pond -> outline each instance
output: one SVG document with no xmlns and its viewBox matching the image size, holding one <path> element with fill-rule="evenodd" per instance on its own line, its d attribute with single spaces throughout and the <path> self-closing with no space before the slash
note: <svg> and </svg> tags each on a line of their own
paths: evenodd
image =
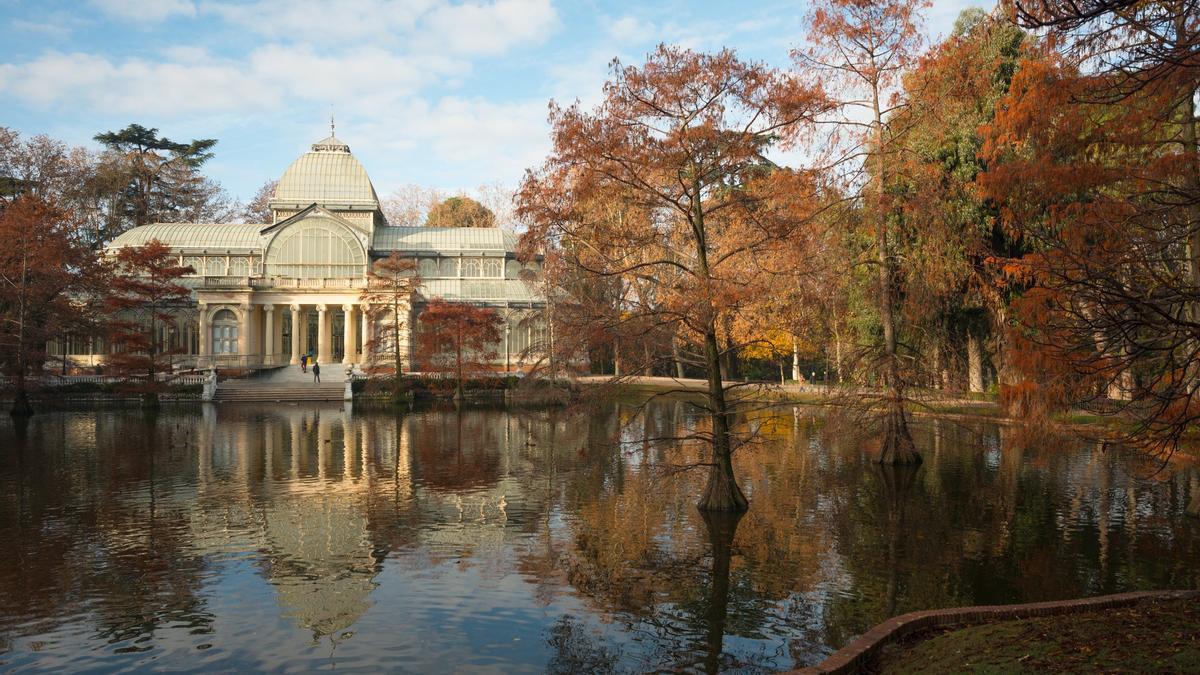
<svg viewBox="0 0 1200 675">
<path fill-rule="evenodd" d="M 612 402 L 584 412 L 485 410 L 368 411 L 302 405 L 173 407 L 149 417 L 134 409 L 41 414 L 19 429 L 4 415 L 0 428 L 0 664 L 3 670 L 270 670 L 568 672 L 774 670 L 815 663 L 890 614 L 935 607 L 1069 598 L 1139 589 L 1200 588 L 1200 520 L 1187 514 L 1200 506 L 1200 474 L 1192 467 L 1155 472 L 1138 458 L 1081 438 L 1022 439 L 1014 430 L 983 422 L 919 421 L 914 432 L 927 461 L 917 470 L 884 470 L 870 462 L 870 447 L 804 408 L 784 407 L 747 418 L 759 440 L 739 450 L 735 465 L 752 507 L 743 517 L 704 517 L 693 507 L 704 478 L 699 472 L 667 473 L 663 467 L 695 460 L 695 450 L 645 440 L 704 423 L 687 403 L 666 401 L 639 415 L 635 407 Z"/>
</svg>

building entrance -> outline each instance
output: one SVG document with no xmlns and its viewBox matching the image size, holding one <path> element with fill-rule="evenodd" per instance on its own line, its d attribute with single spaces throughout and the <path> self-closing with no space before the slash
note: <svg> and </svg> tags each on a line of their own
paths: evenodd
<svg viewBox="0 0 1200 675">
<path fill-rule="evenodd" d="M 330 339 L 329 352 L 334 362 L 340 361 L 344 358 L 345 312 L 330 309 L 327 318 L 330 324 Z M 319 310 L 312 309 L 306 312 L 305 331 L 306 341 L 302 343 L 303 351 L 315 357 L 319 357 Z"/>
<path fill-rule="evenodd" d="M 345 354 L 344 345 L 345 321 L 345 312 L 332 312 L 331 323 L 331 342 L 331 353 L 335 362 L 339 362 L 343 360 Z"/>
<path fill-rule="evenodd" d="M 304 323 L 306 330 L 306 340 L 302 344 L 302 348 L 305 353 L 310 355 L 310 359 L 318 355 L 319 339 L 319 315 L 317 310 L 309 310 Z"/>
</svg>

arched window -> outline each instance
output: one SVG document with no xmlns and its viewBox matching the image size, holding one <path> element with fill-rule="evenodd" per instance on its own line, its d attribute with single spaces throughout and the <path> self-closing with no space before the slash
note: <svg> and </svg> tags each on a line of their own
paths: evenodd
<svg viewBox="0 0 1200 675">
<path fill-rule="evenodd" d="M 419 261 L 419 271 L 421 276 L 427 278 L 433 278 L 439 276 L 438 269 L 438 264 L 436 259 L 424 258 Z"/>
<path fill-rule="evenodd" d="M 520 279 L 521 264 L 515 260 L 508 260 L 505 265 L 505 278 L 510 279 Z"/>
<path fill-rule="evenodd" d="M 319 219 L 303 221 L 289 227 L 273 241 L 267 254 L 267 269 L 270 276 L 298 278 L 358 278 L 364 275 L 366 263 L 363 248 L 353 234 L 340 225 Z"/>
<path fill-rule="evenodd" d="M 459 260 L 456 258 L 443 258 L 441 261 L 441 271 L 440 276 L 447 278 L 457 278 L 459 275 Z"/>
<path fill-rule="evenodd" d="M 226 272 L 225 262 L 225 258 L 221 257 L 210 257 L 206 259 L 204 273 L 207 276 L 224 276 Z"/>
<path fill-rule="evenodd" d="M 465 278 L 476 278 L 481 276 L 481 264 L 479 259 L 475 258 L 464 258 L 462 262 L 462 276 Z"/>
<path fill-rule="evenodd" d="M 238 321 L 236 316 L 230 309 L 222 309 L 215 314 L 212 321 L 211 333 L 213 354 L 238 354 Z"/>
<path fill-rule="evenodd" d="M 502 276 L 501 271 L 501 260 L 496 258 L 483 259 L 483 276 L 489 278 L 499 278 Z"/>
<path fill-rule="evenodd" d="M 250 266 L 249 259 L 244 257 L 233 257 L 230 263 L 230 276 L 241 277 L 249 276 L 250 272 Z"/>
<path fill-rule="evenodd" d="M 197 275 L 203 275 L 205 270 L 203 257 L 185 257 L 183 261 L 184 266 L 190 266 L 193 270 L 192 274 Z"/>
</svg>

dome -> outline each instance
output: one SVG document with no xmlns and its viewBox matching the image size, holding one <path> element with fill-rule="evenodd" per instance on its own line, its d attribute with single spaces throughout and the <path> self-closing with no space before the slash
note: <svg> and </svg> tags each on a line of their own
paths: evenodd
<svg viewBox="0 0 1200 675">
<path fill-rule="evenodd" d="M 348 206 L 378 208 L 378 197 L 364 168 L 350 152 L 349 145 L 332 135 L 312 145 L 312 149 L 294 161 L 282 175 L 276 188 L 273 202 L 300 204 L 344 205 Z"/>
</svg>

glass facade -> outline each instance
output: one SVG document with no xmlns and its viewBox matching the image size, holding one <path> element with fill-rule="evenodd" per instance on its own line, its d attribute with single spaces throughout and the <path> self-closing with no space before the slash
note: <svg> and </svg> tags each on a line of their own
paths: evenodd
<svg viewBox="0 0 1200 675">
<path fill-rule="evenodd" d="M 318 221 L 299 223 L 288 228 L 272 243 L 267 254 L 267 274 L 271 276 L 297 278 L 357 278 L 362 276 L 366 263 L 364 251 L 352 233 L 337 225 L 326 225 Z"/>
</svg>

